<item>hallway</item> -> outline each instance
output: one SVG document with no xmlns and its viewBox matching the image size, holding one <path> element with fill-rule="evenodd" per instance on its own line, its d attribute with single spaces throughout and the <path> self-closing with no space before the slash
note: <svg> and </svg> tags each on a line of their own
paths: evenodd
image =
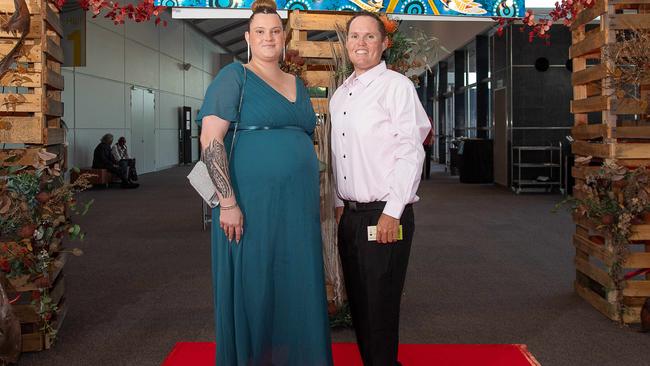
<svg viewBox="0 0 650 366">
<path fill-rule="evenodd" d="M 573 227 L 568 212 L 550 212 L 561 198 L 557 195 L 515 195 L 504 189 L 483 185 L 466 185 L 441 173 L 434 173 L 431 179 L 422 183 L 419 192 L 422 201 L 416 205 L 416 231 L 402 306 L 401 341 L 405 343 L 524 343 L 543 365 L 650 365 L 648 350 L 650 335 L 637 333 L 635 329 L 620 328 L 575 295 L 572 288 L 574 274 L 571 238 Z M 159 365 L 176 341 L 211 341 L 213 337 L 212 297 L 210 271 L 209 232 L 201 232 L 200 201 L 184 178 L 190 168 L 176 168 L 142 176 L 140 190 L 98 189 L 84 193 L 83 199 L 95 198 L 95 203 L 88 215 L 78 220 L 88 234 L 84 243 L 72 243 L 84 250 L 84 256 L 70 259 L 65 268 L 68 313 L 60 334 L 60 343 L 50 351 L 23 355 L 18 365 L 78 366 Z M 352 331 L 333 332 L 333 341 L 354 341 Z"/>
</svg>

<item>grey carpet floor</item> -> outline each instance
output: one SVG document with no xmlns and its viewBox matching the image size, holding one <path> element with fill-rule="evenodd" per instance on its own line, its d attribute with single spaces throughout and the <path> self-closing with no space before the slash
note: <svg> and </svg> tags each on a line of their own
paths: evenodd
<svg viewBox="0 0 650 366">
<path fill-rule="evenodd" d="M 439 171 L 422 183 L 419 193 L 421 201 L 416 207 L 416 231 L 402 305 L 401 338 L 402 343 L 524 343 L 543 365 L 591 366 L 620 365 L 650 365 L 650 334 L 639 334 L 635 328 L 622 328 L 611 322 L 574 294 L 571 236 L 573 229 L 568 213 L 551 213 L 560 195 L 518 195 L 490 185 L 465 185 Z M 201 230 L 199 201 L 185 180 L 187 168 L 176 168 L 142 176 L 140 190 L 103 189 L 88 191 L 82 198 L 96 200 L 90 213 L 78 220 L 89 234 L 85 241 L 76 245 L 85 250 L 85 256 L 70 260 L 65 268 L 68 313 L 55 348 L 39 353 L 23 354 L 18 365 L 78 366 L 97 365 L 159 365 L 177 341 L 213 341 L 213 325 L 209 233 Z M 333 332 L 333 340 L 339 342 L 354 341 L 351 330 Z"/>
</svg>

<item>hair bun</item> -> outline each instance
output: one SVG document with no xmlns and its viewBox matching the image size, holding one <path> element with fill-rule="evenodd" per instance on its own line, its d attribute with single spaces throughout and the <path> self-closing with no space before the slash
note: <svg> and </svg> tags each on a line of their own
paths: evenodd
<svg viewBox="0 0 650 366">
<path fill-rule="evenodd" d="M 275 1 L 271 0 L 255 0 L 251 6 L 253 13 L 262 12 L 277 12 L 277 5 Z"/>
</svg>

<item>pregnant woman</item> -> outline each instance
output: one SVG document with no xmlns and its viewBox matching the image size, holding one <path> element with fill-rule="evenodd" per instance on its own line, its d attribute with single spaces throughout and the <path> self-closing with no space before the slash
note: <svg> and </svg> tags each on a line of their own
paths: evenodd
<svg viewBox="0 0 650 366">
<path fill-rule="evenodd" d="M 283 53 L 285 38 L 281 20 L 272 1 L 262 0 L 253 4 L 253 11 L 245 37 L 249 45 L 249 62 L 244 65 L 233 63 L 223 68 L 208 89 L 198 117 L 202 124 L 201 140 L 203 160 L 217 189 L 221 205 L 213 210 L 212 257 L 218 366 L 247 365 L 331 365 L 332 361 L 325 295 L 319 211 L 319 180 L 318 165 L 311 138 L 316 120 L 306 88 L 300 79 L 281 71 L 278 62 Z"/>
</svg>

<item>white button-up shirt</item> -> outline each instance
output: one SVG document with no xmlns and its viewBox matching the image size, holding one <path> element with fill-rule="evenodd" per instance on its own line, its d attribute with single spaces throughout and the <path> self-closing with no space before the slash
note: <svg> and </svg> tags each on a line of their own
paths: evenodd
<svg viewBox="0 0 650 366">
<path fill-rule="evenodd" d="M 412 81 L 403 75 L 388 69 L 383 62 L 357 77 L 355 72 L 337 89 L 330 101 L 330 111 L 332 118 L 331 140 L 333 169 L 337 195 L 336 207 L 343 206 L 343 200 L 363 202 L 387 201 L 383 213 L 399 220 L 406 205 L 418 201 L 416 193 L 419 184 L 424 158 L 423 142 L 431 128 L 429 120 L 418 97 Z"/>
</svg>

